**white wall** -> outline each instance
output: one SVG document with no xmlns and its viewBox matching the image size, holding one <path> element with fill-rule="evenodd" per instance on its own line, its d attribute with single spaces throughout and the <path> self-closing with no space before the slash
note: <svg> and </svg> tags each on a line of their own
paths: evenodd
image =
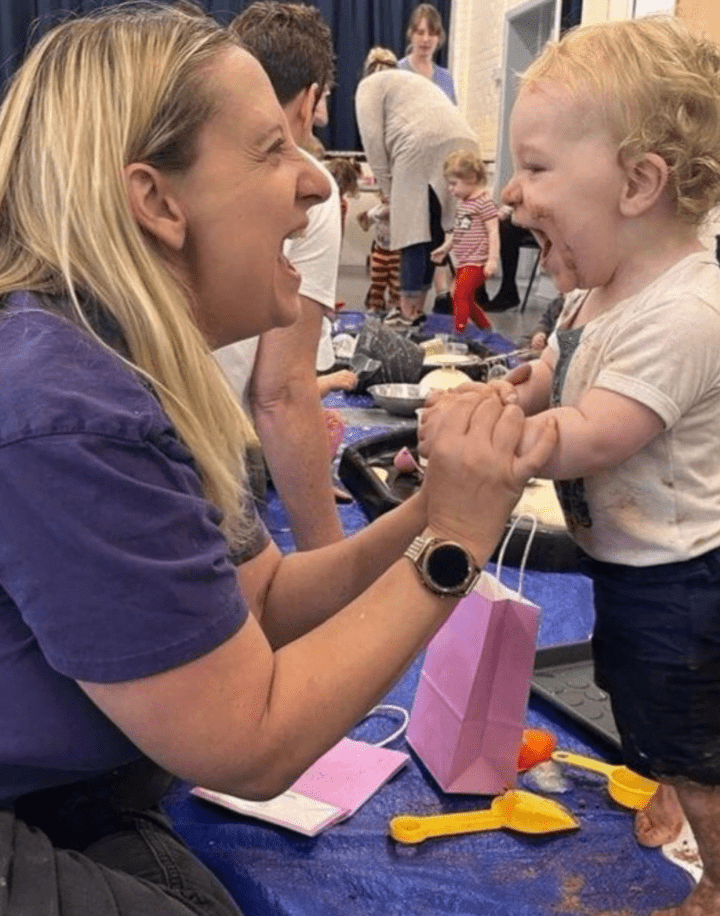
<svg viewBox="0 0 720 916">
<path fill-rule="evenodd" d="M 496 144 L 501 95 L 500 70 L 502 59 L 503 23 L 506 10 L 518 5 L 517 0 L 453 0 L 450 30 L 450 62 L 456 85 L 459 105 L 478 136 L 483 158 L 494 161 Z"/>
<path fill-rule="evenodd" d="M 503 61 L 503 31 L 506 12 L 526 6 L 526 0 L 453 0 L 449 33 L 450 39 L 450 66 L 456 82 L 459 106 L 478 135 L 483 158 L 493 163 L 496 152 L 501 100 L 501 69 Z M 675 0 L 583 0 L 582 23 L 622 19 L 654 12 L 674 12 L 676 4 Z M 677 0 L 680 7 L 698 5 L 699 0 Z M 717 4 L 717 0 L 703 0 L 707 5 Z"/>
<path fill-rule="evenodd" d="M 502 96 L 502 73 L 505 18 L 507 12 L 528 6 L 527 0 L 453 0 L 450 28 L 450 66 L 455 79 L 459 106 L 478 136 L 483 158 L 491 164 L 495 160 Z"/>
</svg>

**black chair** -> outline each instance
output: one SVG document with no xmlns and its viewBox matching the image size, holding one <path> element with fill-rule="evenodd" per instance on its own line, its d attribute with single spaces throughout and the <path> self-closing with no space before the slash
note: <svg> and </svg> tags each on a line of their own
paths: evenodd
<svg viewBox="0 0 720 916">
<path fill-rule="evenodd" d="M 501 311 L 519 304 L 521 314 L 525 310 L 533 283 L 536 277 L 540 259 L 540 248 L 534 237 L 530 231 L 514 224 L 507 219 L 500 222 L 500 259 L 502 274 L 501 285 L 490 305 L 500 306 L 489 310 L 494 311 Z M 519 258 L 519 252 L 522 247 L 536 249 L 537 253 L 526 290 L 521 300 L 517 289 L 516 276 Z"/>
<path fill-rule="evenodd" d="M 533 283 L 536 277 L 542 253 L 541 250 L 533 238 L 533 244 L 520 245 L 523 247 L 533 247 L 537 248 L 537 253 L 535 258 L 533 264 L 527 286 L 519 308 L 519 313 L 523 314 L 525 310 L 530 294 Z"/>
</svg>

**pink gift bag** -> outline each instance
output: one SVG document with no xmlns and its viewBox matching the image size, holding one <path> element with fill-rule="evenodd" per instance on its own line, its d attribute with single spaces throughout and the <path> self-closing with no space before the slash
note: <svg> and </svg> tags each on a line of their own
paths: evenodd
<svg viewBox="0 0 720 916">
<path fill-rule="evenodd" d="M 510 527 L 498 557 L 497 578 L 484 572 L 473 592 L 462 600 L 428 646 L 407 732 L 407 740 L 443 790 L 450 793 L 500 794 L 516 784 L 518 755 L 520 751 L 533 669 L 540 609 L 521 597 L 523 572 L 537 523 L 534 519 L 521 564 L 518 592 L 509 590 L 499 580 L 506 545 L 522 515 L 518 516 Z"/>
</svg>

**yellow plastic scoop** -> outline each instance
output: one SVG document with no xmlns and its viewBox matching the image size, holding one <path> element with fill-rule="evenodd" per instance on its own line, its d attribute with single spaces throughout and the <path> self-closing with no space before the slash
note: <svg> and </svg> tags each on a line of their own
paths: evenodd
<svg viewBox="0 0 720 916">
<path fill-rule="evenodd" d="M 614 765 L 592 758 L 558 749 L 552 755 L 552 759 L 558 762 L 563 763 L 597 772 L 608 776 L 608 791 L 611 797 L 619 804 L 635 810 L 643 809 L 658 788 L 658 783 L 642 776 L 622 765 Z"/>
<path fill-rule="evenodd" d="M 389 823 L 390 834 L 397 841 L 408 844 L 420 843 L 427 838 L 507 828 L 521 833 L 538 834 L 566 831 L 579 828 L 579 822 L 568 810 L 558 803 L 523 790 L 511 790 L 493 800 L 490 809 L 441 815 L 419 816 L 404 815 L 393 818 Z"/>
</svg>

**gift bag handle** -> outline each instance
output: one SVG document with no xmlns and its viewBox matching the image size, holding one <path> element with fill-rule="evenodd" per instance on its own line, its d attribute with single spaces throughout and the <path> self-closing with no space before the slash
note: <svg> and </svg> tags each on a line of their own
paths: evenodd
<svg viewBox="0 0 720 916">
<path fill-rule="evenodd" d="M 522 586 L 525 569 L 531 546 L 537 529 L 538 521 L 535 516 L 528 514 L 520 514 L 515 517 L 503 541 L 498 557 L 496 567 L 496 578 L 500 580 L 506 547 L 519 522 L 523 519 L 528 519 L 531 523 L 531 529 L 523 553 L 519 570 L 519 578 L 517 592 L 519 596 L 522 594 Z"/>
</svg>

